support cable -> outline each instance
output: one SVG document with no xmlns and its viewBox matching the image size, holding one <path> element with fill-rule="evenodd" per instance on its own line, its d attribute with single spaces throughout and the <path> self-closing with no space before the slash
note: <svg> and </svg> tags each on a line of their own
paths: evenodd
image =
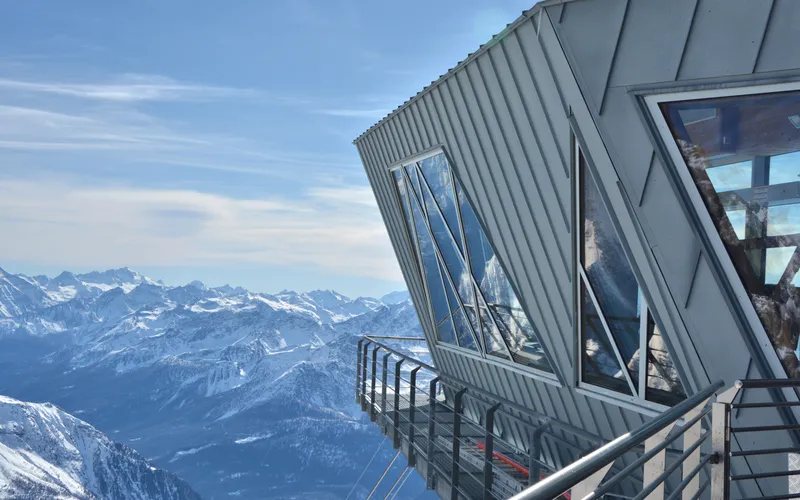
<svg viewBox="0 0 800 500">
<path fill-rule="evenodd" d="M 394 457 L 391 461 L 387 466 L 385 470 L 376 483 L 370 492 L 366 499 L 366 500 L 370 500 L 375 492 L 382 482 L 394 463 L 401 453 L 402 452 L 398 450 L 398 451 Z"/>
<path fill-rule="evenodd" d="M 406 466 L 406 467 L 401 473 L 383 499 L 386 500 L 391 496 L 398 484 L 409 469 L 409 466 Z"/>
<path fill-rule="evenodd" d="M 394 492 L 393 496 L 388 500 L 394 500 L 406 482 L 413 473 L 413 470 L 409 469 L 407 472 L 405 477 Z"/>
<path fill-rule="evenodd" d="M 367 464 L 348 494 L 345 500 L 349 500 L 350 497 L 359 483 L 379 452 L 381 447 L 388 437 L 384 436 L 383 440 L 379 444 L 370 460 Z"/>
</svg>

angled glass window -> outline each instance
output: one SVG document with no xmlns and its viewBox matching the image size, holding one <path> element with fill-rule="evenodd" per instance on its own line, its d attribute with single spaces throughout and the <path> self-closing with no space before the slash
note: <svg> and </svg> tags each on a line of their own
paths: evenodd
<svg viewBox="0 0 800 500">
<path fill-rule="evenodd" d="M 405 217 L 418 254 L 431 301 L 431 307 L 437 322 L 450 320 L 453 331 L 439 329 L 439 340 L 480 351 L 482 355 L 509 360 L 553 374 L 552 366 L 535 330 L 519 301 L 473 209 L 466 198 L 444 154 L 438 153 L 416 162 L 411 162 L 393 171 L 402 203 L 406 205 Z"/>
<path fill-rule="evenodd" d="M 579 220 L 580 227 L 578 261 L 581 344 L 581 382 L 643 400 L 668 405 L 681 401 L 686 395 L 665 342 L 645 302 L 618 235 L 595 182 L 588 170 L 583 155 L 578 153 L 578 180 Z M 642 352 L 646 353 L 646 360 L 643 364 L 640 359 Z"/>
<path fill-rule="evenodd" d="M 800 378 L 798 339 L 800 335 L 800 299 L 798 271 L 800 267 L 800 130 L 800 91 L 791 91 L 665 102 L 659 104 L 672 136 L 684 162 L 727 253 L 781 362 L 790 378 Z M 700 123 L 685 120 L 696 109 L 714 110 L 714 117 Z"/>
</svg>

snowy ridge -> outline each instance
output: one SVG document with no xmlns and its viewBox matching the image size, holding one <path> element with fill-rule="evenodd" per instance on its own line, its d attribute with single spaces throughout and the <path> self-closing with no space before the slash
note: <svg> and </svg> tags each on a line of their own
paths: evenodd
<svg viewBox="0 0 800 500">
<path fill-rule="evenodd" d="M 13 374 L 0 379 L 0 392 L 24 400 L 51 401 L 150 458 L 154 464 L 175 472 L 207 498 L 226 498 L 233 493 L 240 499 L 295 498 L 299 491 L 313 498 L 338 498 L 325 492 L 340 486 L 346 492 L 365 467 L 359 460 L 367 447 L 370 455 L 381 438 L 353 402 L 356 339 L 363 334 L 423 337 L 417 316 L 406 292 L 395 292 L 380 299 L 365 297 L 351 299 L 333 291 L 254 293 L 236 286 L 210 288 L 198 281 L 172 288 L 125 268 L 117 270 L 80 274 L 63 273 L 55 278 L 17 276 L 2 272 L 0 279 L 0 328 L 0 373 Z M 415 349 L 421 358 L 429 362 L 423 341 Z"/>
<path fill-rule="evenodd" d="M 39 499 L 46 498 L 74 500 L 115 498 L 121 500 L 200 499 L 199 495 L 184 482 L 172 474 L 155 467 L 128 447 L 112 441 L 88 424 L 64 412 L 51 404 L 31 404 L 0 396 L 0 499 Z"/>
</svg>

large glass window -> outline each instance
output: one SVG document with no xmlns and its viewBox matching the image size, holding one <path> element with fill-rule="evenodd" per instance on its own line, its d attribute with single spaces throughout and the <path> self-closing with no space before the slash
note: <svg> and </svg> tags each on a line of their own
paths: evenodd
<svg viewBox="0 0 800 500">
<path fill-rule="evenodd" d="M 578 153 L 578 190 L 580 227 L 579 244 L 579 293 L 581 345 L 581 382 L 644 400 L 670 405 L 684 399 L 686 395 L 663 338 L 644 300 L 617 233 L 595 183 L 587 168 L 583 155 Z M 646 362 L 640 362 L 641 353 L 646 353 Z"/>
<path fill-rule="evenodd" d="M 393 171 L 408 227 L 426 284 L 432 313 L 437 323 L 438 341 L 480 351 L 484 355 L 513 361 L 553 374 L 551 365 L 534 328 L 518 299 L 472 207 L 468 201 L 444 154 L 438 153 L 417 162 L 412 162 Z"/>
<path fill-rule="evenodd" d="M 800 91 L 792 91 L 661 103 L 660 107 L 684 161 L 738 275 L 789 377 L 800 378 L 798 339 L 800 332 L 800 294 L 798 290 L 800 262 L 800 125 Z M 711 117 L 701 123 L 686 118 L 700 113 Z"/>
</svg>

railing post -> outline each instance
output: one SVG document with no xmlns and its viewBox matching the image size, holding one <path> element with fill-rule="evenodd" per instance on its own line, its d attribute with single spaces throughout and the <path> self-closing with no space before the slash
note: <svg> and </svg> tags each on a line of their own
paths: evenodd
<svg viewBox="0 0 800 500">
<path fill-rule="evenodd" d="M 418 366 L 411 370 L 410 379 L 410 394 L 409 398 L 410 402 L 409 412 L 408 451 L 408 463 L 412 468 L 416 463 L 415 448 L 414 450 L 415 432 L 416 388 L 416 383 L 417 373 L 422 367 Z"/>
<path fill-rule="evenodd" d="M 712 406 L 712 452 L 715 456 L 712 461 L 711 482 L 711 500 L 728 500 L 730 496 L 730 472 L 731 450 L 730 431 L 732 403 L 737 396 L 742 386 L 741 382 L 737 381 L 734 386 L 719 394 Z"/>
<path fill-rule="evenodd" d="M 499 403 L 487 409 L 485 417 L 485 433 L 484 466 L 483 475 L 484 473 L 484 491 L 483 496 L 484 500 L 492 500 L 493 497 L 491 493 L 493 484 L 493 463 L 494 451 L 493 447 L 494 435 L 494 417 L 495 413 L 501 406 Z"/>
<path fill-rule="evenodd" d="M 357 363 L 356 376 L 356 402 L 357 404 L 361 402 L 360 379 L 361 374 L 362 352 L 364 342 L 363 338 L 358 341 Z"/>
<path fill-rule="evenodd" d="M 393 446 L 395 449 L 399 449 L 401 444 L 399 432 L 400 401 L 400 386 L 401 378 L 400 380 L 401 366 L 404 360 L 401 359 L 395 363 L 395 373 L 394 396 L 393 435 Z"/>
<path fill-rule="evenodd" d="M 383 418 L 384 428 L 384 433 L 386 433 L 386 429 L 388 429 L 387 402 L 387 394 L 388 364 L 388 360 L 392 353 L 387 353 L 383 356 L 382 363 L 381 394 L 381 413 Z"/>
<path fill-rule="evenodd" d="M 434 489 L 434 470 L 433 466 L 434 458 L 435 423 L 436 413 L 436 397 L 437 385 L 440 377 L 436 377 L 430 381 L 429 388 L 429 409 L 427 455 L 427 460 L 428 464 L 427 468 L 426 489 Z"/>
<path fill-rule="evenodd" d="M 374 422 L 376 418 L 376 385 L 377 363 L 377 355 L 380 348 L 379 344 L 375 346 L 372 352 L 371 384 L 370 405 L 370 420 Z"/>
<path fill-rule="evenodd" d="M 451 473 L 451 500 L 458 500 L 459 496 L 458 490 L 460 471 L 460 441 L 459 439 L 461 427 L 461 423 L 462 401 L 466 388 L 457 391 L 454 397 L 453 418 L 452 466 Z"/>
<path fill-rule="evenodd" d="M 541 456 L 542 446 L 541 444 L 542 436 L 549 427 L 549 420 L 533 430 L 531 434 L 531 443 L 529 449 L 529 469 L 528 486 L 532 485 L 539 481 L 541 468 Z"/>
<path fill-rule="evenodd" d="M 730 422 L 731 408 L 730 404 L 722 402 L 715 402 L 712 406 L 712 451 L 715 457 L 712 463 L 711 486 L 711 496 L 712 500 L 728 500 L 730 496 L 730 460 L 731 456 L 730 433 Z"/>
<path fill-rule="evenodd" d="M 361 368 L 362 372 L 361 379 L 361 396 L 360 400 L 362 411 L 366 411 L 366 387 L 367 371 L 368 351 L 368 347 L 371 341 L 366 341 L 364 344 L 364 348 L 362 354 L 362 361 Z"/>
</svg>

